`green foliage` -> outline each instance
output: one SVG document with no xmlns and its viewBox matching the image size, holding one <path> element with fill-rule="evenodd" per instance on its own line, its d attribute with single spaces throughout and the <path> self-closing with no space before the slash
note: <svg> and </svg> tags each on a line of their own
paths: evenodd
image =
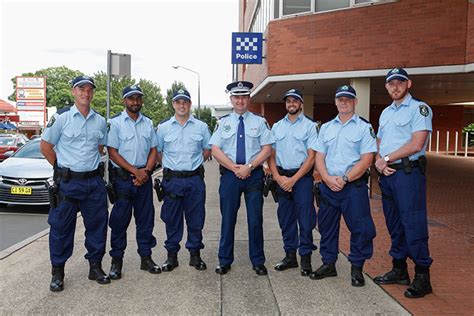
<svg viewBox="0 0 474 316">
<path fill-rule="evenodd" d="M 470 124 L 466 126 L 463 128 L 463 132 L 474 132 L 474 123 L 470 123 Z"/>
<path fill-rule="evenodd" d="M 47 106 L 55 106 L 60 109 L 68 105 L 74 105 L 74 99 L 71 93 L 71 89 L 69 81 L 83 73 L 79 71 L 70 69 L 64 66 L 59 67 L 52 67 L 34 72 L 21 74 L 24 76 L 45 76 L 47 87 Z M 144 93 L 144 105 L 142 109 L 143 113 L 152 119 L 155 126 L 163 119 L 171 116 L 174 112 L 171 103 L 172 92 L 170 98 L 170 104 L 166 103 L 162 95 L 160 87 L 151 81 L 144 79 L 139 79 L 139 84 Z M 91 107 L 101 115 L 106 117 L 107 98 L 107 73 L 100 71 L 92 75 L 96 86 L 94 97 L 91 103 Z M 122 91 L 125 86 L 136 84 L 136 80 L 132 78 L 125 77 L 121 78 L 111 78 L 110 105 L 110 117 L 124 110 L 122 102 Z M 16 95 L 14 91 L 9 97 L 9 100 L 16 101 Z M 16 90 L 16 78 L 12 78 L 13 85 L 13 89 Z"/>
<path fill-rule="evenodd" d="M 205 122 L 207 123 L 211 132 L 214 131 L 215 125 L 217 124 L 217 120 L 216 118 L 212 116 L 212 111 L 210 108 L 204 107 L 205 108 L 201 108 L 200 115 L 200 119 Z M 194 112 L 194 116 L 197 117 L 198 117 L 198 109 L 195 109 Z"/>
</svg>

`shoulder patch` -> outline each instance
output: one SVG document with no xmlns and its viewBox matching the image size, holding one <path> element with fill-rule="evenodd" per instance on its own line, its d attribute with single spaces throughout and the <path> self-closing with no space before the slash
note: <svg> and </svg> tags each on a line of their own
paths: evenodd
<svg viewBox="0 0 474 316">
<path fill-rule="evenodd" d="M 372 126 L 369 126 L 369 130 L 371 137 L 375 139 L 376 137 L 374 129 L 373 130 Z"/>
<path fill-rule="evenodd" d="M 316 121 L 315 124 L 316 129 L 319 134 L 322 124 L 322 122 L 320 121 Z"/>
<path fill-rule="evenodd" d="M 314 122 L 313 118 L 312 118 L 305 114 L 304 116 L 312 122 Z"/>
<path fill-rule="evenodd" d="M 55 115 L 53 115 L 50 119 L 46 127 L 48 127 L 48 128 L 52 126 L 56 120 Z"/>
<path fill-rule="evenodd" d="M 423 104 L 419 105 L 419 111 L 422 116 L 427 117 L 429 114 L 428 106 Z"/>
<path fill-rule="evenodd" d="M 71 106 L 66 106 L 68 107 L 65 107 L 57 111 L 56 114 L 60 115 L 67 112 L 71 109 Z"/>
<path fill-rule="evenodd" d="M 371 123 L 366 119 L 363 117 L 359 116 L 360 119 L 365 122 L 369 124 Z"/>
</svg>

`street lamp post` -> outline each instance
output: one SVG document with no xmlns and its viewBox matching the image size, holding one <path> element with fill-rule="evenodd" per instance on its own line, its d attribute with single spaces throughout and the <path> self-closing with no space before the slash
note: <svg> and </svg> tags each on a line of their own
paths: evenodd
<svg viewBox="0 0 474 316">
<path fill-rule="evenodd" d="M 171 66 L 175 69 L 181 68 L 191 72 L 197 75 L 198 81 L 198 118 L 200 119 L 201 114 L 200 101 L 200 75 L 198 72 L 183 66 L 177 65 L 175 66 Z"/>
</svg>

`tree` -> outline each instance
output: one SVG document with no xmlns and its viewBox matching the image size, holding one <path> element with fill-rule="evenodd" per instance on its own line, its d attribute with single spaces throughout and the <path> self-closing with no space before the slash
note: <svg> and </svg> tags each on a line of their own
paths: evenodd
<svg viewBox="0 0 474 316">
<path fill-rule="evenodd" d="M 36 71 L 36 72 L 23 73 L 21 76 L 42 76 L 46 77 L 46 102 L 47 106 L 56 106 L 59 110 L 68 104 L 73 104 L 74 100 L 70 92 L 71 89 L 69 83 L 70 80 L 84 73 L 77 70 L 73 70 L 63 66 L 60 67 L 52 67 Z M 12 101 L 16 101 L 16 77 L 11 79 L 13 86 L 13 93 L 7 98 Z"/>
<path fill-rule="evenodd" d="M 210 108 L 204 107 L 205 108 L 201 108 L 200 115 L 200 119 L 206 123 L 209 127 L 210 131 L 214 131 L 214 129 L 217 123 L 217 119 L 216 118 L 212 116 L 212 111 Z M 198 109 L 195 109 L 194 112 L 194 114 L 197 118 L 198 116 Z"/>
</svg>

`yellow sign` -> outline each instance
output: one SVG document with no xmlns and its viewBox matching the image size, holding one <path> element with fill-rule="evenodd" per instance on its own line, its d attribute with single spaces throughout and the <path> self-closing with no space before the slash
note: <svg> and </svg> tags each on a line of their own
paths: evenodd
<svg viewBox="0 0 474 316">
<path fill-rule="evenodd" d="M 32 188 L 30 187 L 17 187 L 13 186 L 15 187 L 11 187 L 11 194 L 26 195 L 31 195 L 32 193 Z"/>
</svg>

